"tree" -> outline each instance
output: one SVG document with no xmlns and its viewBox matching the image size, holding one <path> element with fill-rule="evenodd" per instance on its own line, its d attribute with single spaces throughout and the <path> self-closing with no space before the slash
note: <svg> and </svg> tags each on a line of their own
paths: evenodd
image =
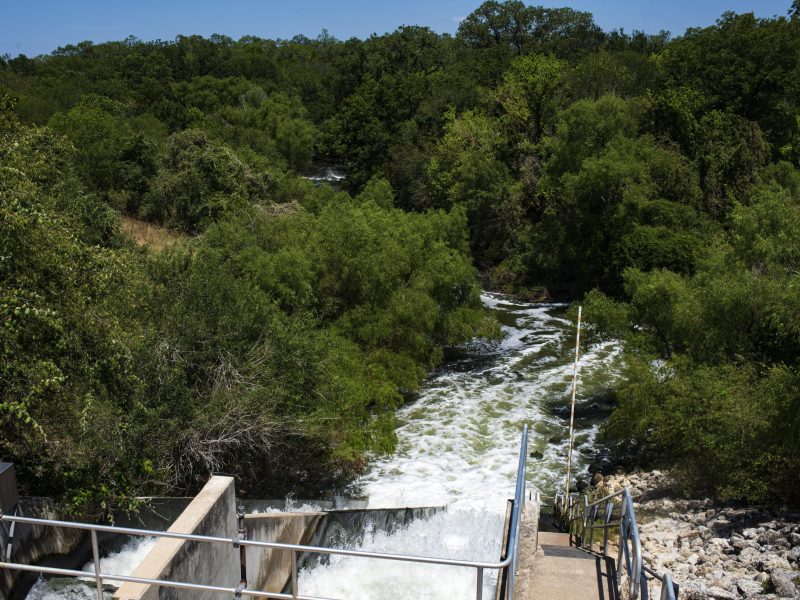
<svg viewBox="0 0 800 600">
<path fill-rule="evenodd" d="M 265 174 L 253 172 L 227 145 L 209 139 L 202 131 L 188 130 L 171 137 L 150 189 L 142 200 L 141 215 L 145 218 L 191 233 L 199 232 L 227 212 L 244 209 L 251 202 L 264 202 L 269 181 Z"/>
<path fill-rule="evenodd" d="M 562 82 L 566 69 L 566 63 L 551 56 L 532 54 L 515 59 L 503 77 L 503 81 L 496 91 L 497 98 L 504 111 L 508 124 L 521 133 L 531 142 L 536 143 L 547 133 L 553 133 L 557 113 L 563 100 L 563 86 Z"/>
</svg>

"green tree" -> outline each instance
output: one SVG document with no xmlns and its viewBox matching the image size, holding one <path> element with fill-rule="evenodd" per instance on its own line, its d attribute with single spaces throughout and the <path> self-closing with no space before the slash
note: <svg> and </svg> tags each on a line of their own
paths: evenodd
<svg viewBox="0 0 800 600">
<path fill-rule="evenodd" d="M 253 172 L 227 145 L 209 139 L 203 132 L 188 130 L 171 137 L 150 188 L 142 202 L 141 215 L 145 218 L 191 233 L 200 231 L 227 212 L 241 210 L 253 202 L 263 202 L 270 182 L 265 174 Z"/>
</svg>

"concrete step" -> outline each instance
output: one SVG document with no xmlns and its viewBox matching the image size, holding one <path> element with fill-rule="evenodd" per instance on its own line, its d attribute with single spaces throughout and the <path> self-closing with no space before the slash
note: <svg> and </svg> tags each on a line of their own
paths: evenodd
<svg viewBox="0 0 800 600">
<path fill-rule="evenodd" d="M 520 600 L 619 600 L 613 586 L 614 563 L 610 560 L 599 557 L 570 546 L 568 534 L 541 531 L 538 538 L 538 548 L 532 565 L 525 577 L 526 581 L 518 588 L 522 593 L 514 595 Z"/>
<path fill-rule="evenodd" d="M 614 562 L 607 559 L 596 556 L 569 545 L 569 534 L 542 532 L 539 535 L 539 547 L 536 557 L 531 594 L 531 598 L 537 600 L 618 600 L 613 584 Z"/>
</svg>

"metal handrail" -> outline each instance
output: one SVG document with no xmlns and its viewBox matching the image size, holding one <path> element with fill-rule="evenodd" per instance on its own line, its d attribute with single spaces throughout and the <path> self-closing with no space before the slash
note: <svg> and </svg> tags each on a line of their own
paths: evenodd
<svg viewBox="0 0 800 600">
<path fill-rule="evenodd" d="M 23 523 L 34 525 L 77 529 L 90 531 L 91 536 L 94 567 L 94 572 L 81 571 L 10 562 L 0 562 L 0 568 L 38 573 L 95 579 L 98 600 L 103 600 L 102 583 L 103 579 L 201 591 L 208 591 L 232 594 L 237 597 L 245 596 L 283 600 L 335 600 L 330 598 L 300 595 L 298 591 L 297 564 L 298 553 L 324 554 L 472 568 L 477 570 L 476 600 L 482 600 L 484 570 L 496 570 L 507 579 L 508 598 L 512 598 L 519 545 L 520 525 L 520 513 L 525 501 L 525 466 L 527 455 L 527 438 L 528 428 L 525 424 L 522 434 L 514 504 L 511 518 L 509 543 L 507 556 L 499 562 L 475 561 L 321 547 L 243 539 L 237 535 L 232 538 L 140 529 L 115 526 L 8 515 L 0 511 L 0 522 Z M 100 560 L 97 539 L 97 532 L 105 532 L 123 535 L 166 538 L 207 543 L 232 544 L 234 548 L 249 546 L 290 551 L 292 555 L 291 593 L 264 592 L 240 587 L 229 587 L 102 573 L 100 569 Z"/>
<path fill-rule="evenodd" d="M 608 553 L 609 530 L 618 526 L 620 533 L 618 552 L 616 559 L 616 586 L 618 595 L 622 593 L 620 576 L 624 565 L 628 580 L 628 597 L 632 600 L 637 600 L 641 594 L 642 600 L 649 600 L 648 575 L 662 582 L 660 600 L 676 600 L 680 588 L 673 582 L 669 572 L 661 575 L 644 565 L 641 542 L 630 489 L 626 487 L 620 491 L 590 503 L 586 495 L 579 497 L 576 493 L 566 497 L 562 494 L 556 494 L 554 508 L 555 515 L 570 535 L 570 543 L 574 542 L 577 547 L 594 553 L 594 532 L 599 529 L 603 531 L 602 556 L 611 558 Z M 598 512 L 605 503 L 604 514 L 598 523 Z M 617 506 L 620 510 L 619 520 L 612 520 Z"/>
<path fill-rule="evenodd" d="M 518 465 L 515 495 L 510 524 L 510 540 L 507 559 L 511 559 L 510 569 L 505 568 L 503 572 L 506 580 L 507 599 L 513 599 L 519 550 L 521 511 L 525 503 L 527 453 L 528 426 L 526 423 L 523 428 Z"/>
</svg>

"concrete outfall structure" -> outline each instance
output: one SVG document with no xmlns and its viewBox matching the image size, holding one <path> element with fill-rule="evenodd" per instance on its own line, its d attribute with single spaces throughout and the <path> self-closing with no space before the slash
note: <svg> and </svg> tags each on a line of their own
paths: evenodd
<svg viewBox="0 0 800 600">
<path fill-rule="evenodd" d="M 160 538 L 152 550 L 131 574 L 136 577 L 182 581 L 223 586 L 236 586 L 239 581 L 239 551 L 231 545 L 197 542 L 168 538 Z M 170 532 L 228 537 L 233 540 L 237 534 L 234 478 L 213 476 L 168 530 Z M 229 595 L 185 590 L 134 583 L 123 583 L 113 596 L 113 600 L 141 600 L 201 598 L 205 600 L 229 600 Z"/>
<path fill-rule="evenodd" d="M 237 534 L 237 509 L 233 478 L 214 476 L 169 528 L 169 532 L 230 538 L 231 544 L 190 541 L 162 537 L 130 575 L 136 577 L 186 582 L 235 588 L 240 582 L 240 549 L 234 547 L 233 541 Z M 389 530 L 406 524 L 416 518 L 430 516 L 441 508 L 435 507 L 418 508 L 334 510 L 303 512 L 269 512 L 246 514 L 244 518 L 247 539 L 308 546 L 326 546 L 349 530 L 365 530 L 368 522 L 380 530 Z M 280 549 L 246 546 L 247 588 L 260 591 L 282 593 L 290 580 L 292 564 L 292 552 Z M 191 599 L 214 600 L 229 599 L 229 594 L 203 592 L 145 584 L 123 583 L 113 595 L 114 600 Z M 317 556 L 300 553 L 297 559 L 299 569 Z"/>
</svg>

